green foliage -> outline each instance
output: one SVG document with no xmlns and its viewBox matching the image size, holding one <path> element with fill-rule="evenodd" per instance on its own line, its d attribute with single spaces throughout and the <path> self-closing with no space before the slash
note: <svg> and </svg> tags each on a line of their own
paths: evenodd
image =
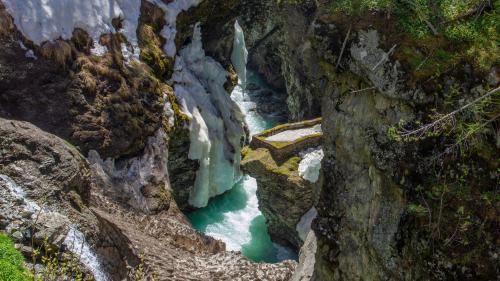
<svg viewBox="0 0 500 281">
<path fill-rule="evenodd" d="M 426 208 L 419 204 L 414 203 L 410 203 L 409 205 L 408 203 L 407 209 L 408 213 L 417 216 L 425 216 L 428 212 L 428 210 Z"/>
<path fill-rule="evenodd" d="M 32 271 L 33 280 L 38 281 L 75 280 L 73 281 L 93 280 L 92 276 L 85 276 L 80 263 L 78 257 L 72 253 L 62 253 L 48 242 L 48 238 L 45 238 L 41 246 L 33 251 L 32 255 L 33 261 L 40 260 L 44 268 L 41 272 L 35 273 L 34 267 Z"/>
<path fill-rule="evenodd" d="M 335 1 L 331 4 L 331 8 L 332 12 L 341 12 L 345 13 L 350 16 L 360 15 L 368 10 L 380 10 L 387 9 L 391 8 L 394 4 L 394 0 L 338 0 L 340 1 Z"/>
<path fill-rule="evenodd" d="M 378 12 L 385 13 L 394 17 L 401 32 L 409 36 L 414 41 L 414 45 L 423 46 L 431 46 L 425 62 L 433 65 L 434 60 L 442 61 L 437 65 L 443 65 L 442 58 L 435 57 L 434 50 L 444 51 L 443 47 L 449 48 L 449 58 L 460 59 L 466 59 L 472 62 L 480 72 L 486 72 L 494 65 L 500 63 L 499 39 L 498 34 L 500 28 L 499 5 L 498 1 L 491 2 L 491 8 L 486 1 L 478 0 L 404 0 L 400 1 L 392 0 L 338 0 L 330 4 L 331 13 L 352 16 L 362 16 L 370 12 Z M 422 67 L 419 63 L 414 63 L 413 68 Z M 451 64 L 455 61 L 445 60 Z"/>
<path fill-rule="evenodd" d="M 21 253 L 15 249 L 12 241 L 4 234 L 0 232 L 0 281 L 19 281 L 30 280 L 28 272 L 24 266 L 24 259 Z"/>
</svg>

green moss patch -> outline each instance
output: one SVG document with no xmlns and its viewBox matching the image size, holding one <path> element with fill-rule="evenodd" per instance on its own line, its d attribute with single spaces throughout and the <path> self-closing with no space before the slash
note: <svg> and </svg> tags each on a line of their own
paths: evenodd
<svg viewBox="0 0 500 281">
<path fill-rule="evenodd" d="M 265 148 L 252 149 L 249 147 L 245 147 L 242 151 L 243 159 L 241 164 L 243 167 L 251 163 L 259 162 L 266 171 L 278 175 L 288 177 L 292 181 L 302 181 L 298 173 L 298 168 L 301 158 L 297 156 L 291 157 L 281 163 L 276 162 L 272 156 L 269 150 Z"/>
</svg>

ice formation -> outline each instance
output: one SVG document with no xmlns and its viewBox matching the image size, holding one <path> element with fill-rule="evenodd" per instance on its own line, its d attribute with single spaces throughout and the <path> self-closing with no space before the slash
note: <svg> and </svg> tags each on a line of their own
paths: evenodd
<svg viewBox="0 0 500 281">
<path fill-rule="evenodd" d="M 239 165 L 241 158 L 240 152 L 245 135 L 243 127 L 243 115 L 238 107 L 231 99 L 224 87 L 228 74 L 220 64 L 210 57 L 206 56 L 202 46 L 200 26 L 198 22 L 194 28 L 192 43 L 181 50 L 176 62 L 172 79 L 174 83 L 174 91 L 184 112 L 192 119 L 190 130 L 190 138 L 191 142 L 189 154 L 189 159 L 200 160 L 200 165 L 189 202 L 193 207 L 203 207 L 207 205 L 209 198 L 221 194 L 230 189 L 240 177 Z"/>
<path fill-rule="evenodd" d="M 244 33 L 241 27 L 236 20 L 234 26 L 235 36 L 234 34 L 233 48 L 231 58 L 232 63 L 238 75 L 239 83 L 242 89 L 246 88 L 247 75 L 247 71 L 246 67 L 248 59 L 248 52 L 246 48 Z"/>
<path fill-rule="evenodd" d="M 299 165 L 298 171 L 300 176 L 306 180 L 313 183 L 317 182 L 320 172 L 321 166 L 321 162 L 324 156 L 322 148 L 315 149 L 310 149 L 302 153 L 301 154 L 302 159 Z"/>
<path fill-rule="evenodd" d="M 63 243 L 69 251 L 73 253 L 78 259 L 92 274 L 96 281 L 105 281 L 109 280 L 105 272 L 102 267 L 98 257 L 93 251 L 83 235 L 76 226 L 70 226 Z M 15 183 L 11 178 L 6 175 L 0 174 L 0 180 L 2 180 L 7 188 L 8 192 L 22 204 L 24 209 L 31 214 L 32 219 L 37 220 L 42 216 L 53 217 L 57 216 L 69 221 L 67 217 L 57 212 L 51 211 L 46 207 L 42 208 L 39 204 L 34 201 L 27 198 L 27 196 L 22 187 Z"/>
<path fill-rule="evenodd" d="M 140 12 L 141 0 L 43 0 L 2 0 L 7 9 L 12 16 L 17 27 L 25 36 L 36 44 L 40 44 L 45 41 L 51 41 L 60 38 L 65 39 L 70 39 L 75 28 L 80 28 L 86 31 L 93 39 L 95 43 L 93 53 L 97 54 L 101 54 L 106 51 L 104 46 L 99 45 L 99 39 L 102 34 L 116 32 L 112 24 L 112 19 L 118 17 L 123 19 L 123 28 L 119 31 L 123 33 L 131 45 L 124 48 L 126 49 L 131 48 L 127 53 L 131 57 L 138 58 L 140 52 L 136 33 L 137 29 Z"/>
<path fill-rule="evenodd" d="M 176 50 L 175 39 L 177 31 L 176 28 L 176 21 L 177 17 L 182 11 L 186 11 L 190 8 L 198 5 L 202 0 L 177 0 L 170 3 L 166 4 L 160 0 L 147 0 L 156 5 L 162 9 L 165 13 L 165 19 L 166 23 L 161 32 L 161 36 L 165 38 L 166 42 L 164 46 L 164 51 L 168 56 L 173 57 L 176 55 Z"/>
</svg>

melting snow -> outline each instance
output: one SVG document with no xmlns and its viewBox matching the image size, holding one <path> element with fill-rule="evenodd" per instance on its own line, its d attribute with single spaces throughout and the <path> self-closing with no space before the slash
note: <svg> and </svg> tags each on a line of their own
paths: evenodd
<svg viewBox="0 0 500 281">
<path fill-rule="evenodd" d="M 165 18 L 166 24 L 163 28 L 160 34 L 167 40 L 164 46 L 164 51 L 168 56 L 173 57 L 176 55 L 176 50 L 175 39 L 177 31 L 176 28 L 176 21 L 177 17 L 182 11 L 186 11 L 190 8 L 198 5 L 202 0 L 179 0 L 166 4 L 160 0 L 147 0 L 156 5 L 162 9 L 165 13 Z"/>
<path fill-rule="evenodd" d="M 312 149 L 307 150 L 301 154 L 302 159 L 299 165 L 298 171 L 300 176 L 305 179 L 313 183 L 317 182 L 319 175 L 321 167 L 321 162 L 324 156 L 322 148 L 318 148 Z"/>
<path fill-rule="evenodd" d="M 8 11 L 13 16 L 15 24 L 22 33 L 36 44 L 40 44 L 45 41 L 51 41 L 61 38 L 66 40 L 71 38 L 75 28 L 80 28 L 86 31 L 93 39 L 95 43 L 93 53 L 98 54 L 102 54 L 106 51 L 105 47 L 98 44 L 101 34 L 116 32 L 112 24 L 112 19 L 118 17 L 123 19 L 123 29 L 119 31 L 124 34 L 133 49 L 131 52 L 135 58 L 139 58 L 139 50 L 137 36 L 136 34 L 140 12 L 141 0 L 43 0 L 2 0 Z"/>
<path fill-rule="evenodd" d="M 297 140 L 303 137 L 315 134 L 320 133 L 322 132 L 320 124 L 310 127 L 293 130 L 289 130 L 278 133 L 266 138 L 266 141 L 277 142 L 289 142 Z"/>
</svg>

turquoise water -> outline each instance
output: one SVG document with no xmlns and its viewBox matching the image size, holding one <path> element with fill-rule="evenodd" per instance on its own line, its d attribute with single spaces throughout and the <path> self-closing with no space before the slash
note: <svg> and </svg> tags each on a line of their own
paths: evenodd
<svg viewBox="0 0 500 281">
<path fill-rule="evenodd" d="M 256 196 L 257 186 L 256 180 L 245 174 L 242 179 L 229 191 L 211 200 L 208 206 L 187 215 L 196 229 L 208 235 L 221 240 L 225 242 L 228 250 L 241 251 L 243 255 L 256 262 L 276 262 L 287 259 L 297 259 L 297 254 L 292 250 L 272 242 L 269 236 L 265 219 L 258 208 L 258 201 Z M 277 125 L 280 119 L 272 116 L 263 116 L 256 111 L 255 96 L 262 92 L 242 91 L 241 87 L 236 87 L 231 96 L 238 104 L 246 116 L 246 121 L 252 135 Z M 248 82 L 261 86 L 261 90 L 267 87 L 260 77 L 252 72 L 248 72 Z"/>
</svg>

